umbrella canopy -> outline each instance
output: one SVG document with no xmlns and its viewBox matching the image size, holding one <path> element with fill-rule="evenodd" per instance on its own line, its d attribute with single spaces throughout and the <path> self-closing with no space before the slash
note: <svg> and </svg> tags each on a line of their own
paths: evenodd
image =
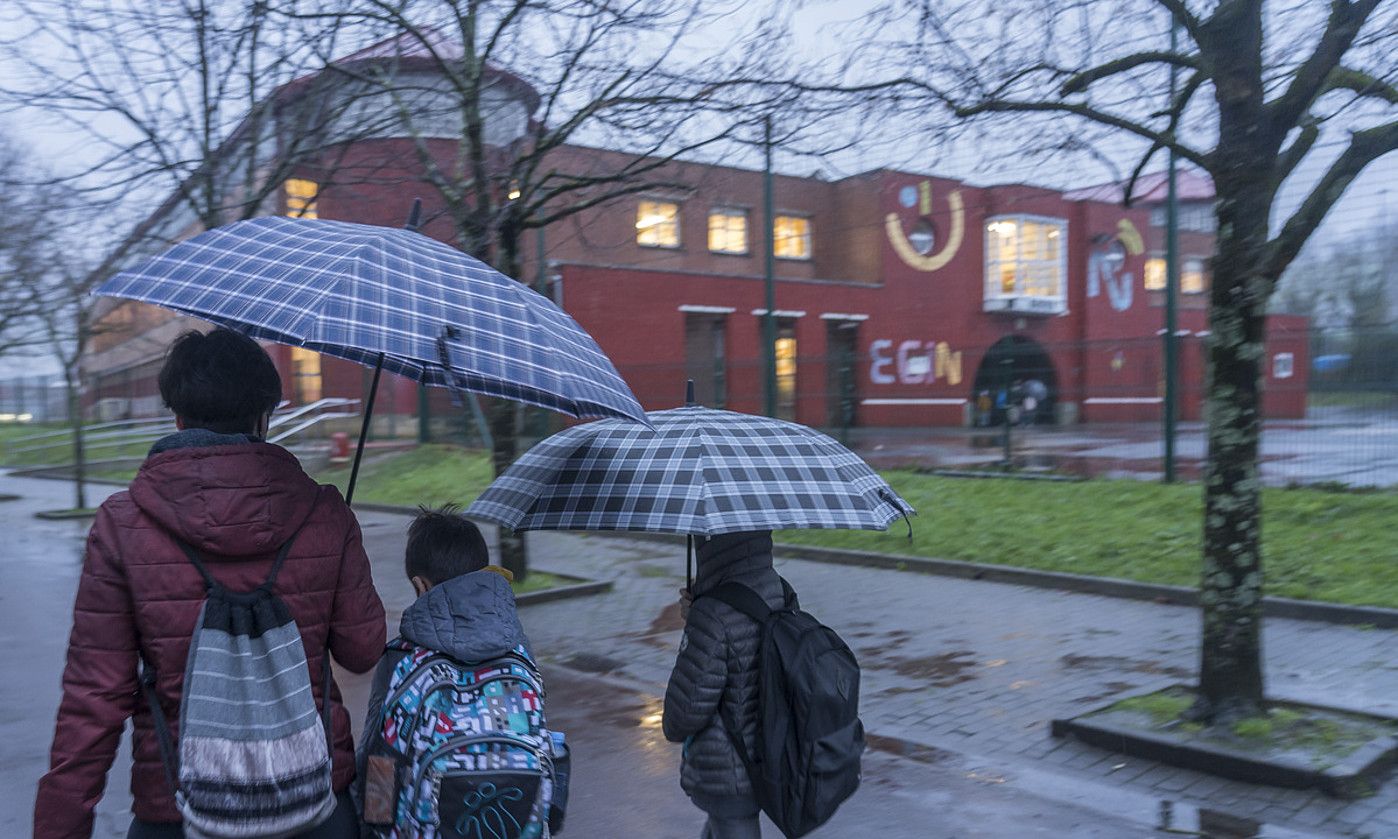
<svg viewBox="0 0 1398 839">
<path fill-rule="evenodd" d="M 914 511 L 862 459 L 826 435 L 796 423 L 700 407 L 688 407 L 648 413 L 653 428 L 608 419 L 568 429 L 539 443 L 502 474 L 470 507 L 466 513 L 518 530 L 625 530 L 681 533 L 710 536 L 730 532 L 789 528 L 886 529 L 891 522 Z"/>
<path fill-rule="evenodd" d="M 411 230 L 325 220 L 261 217 L 208 230 L 105 282 L 94 293 L 151 303 L 241 331 L 254 337 L 299 346 L 407 376 L 428 385 L 451 386 L 548 408 L 577 417 L 619 417 L 645 421 L 641 406 L 594 340 L 552 301 L 463 252 Z"/>
</svg>

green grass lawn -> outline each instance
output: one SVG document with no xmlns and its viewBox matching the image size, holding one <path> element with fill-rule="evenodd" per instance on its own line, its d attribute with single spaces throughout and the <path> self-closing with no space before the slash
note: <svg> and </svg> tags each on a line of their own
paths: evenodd
<svg viewBox="0 0 1398 839">
<path fill-rule="evenodd" d="M 913 539 L 899 521 L 887 533 L 856 531 L 784 531 L 779 541 L 999 564 L 1189 586 L 1198 583 L 1203 491 L 1196 485 L 1167 485 L 1133 481 L 1051 482 L 947 478 L 906 471 L 890 471 L 884 477 L 921 512 L 913 520 Z M 1398 492 L 1345 493 L 1303 488 L 1264 490 L 1264 547 L 1268 593 L 1279 596 L 1398 608 L 1398 555 L 1389 532 L 1398 517 Z M 437 445 L 375 459 L 361 470 L 359 499 L 399 505 L 470 503 L 490 481 L 489 461 L 483 452 Z M 319 476 L 345 486 L 349 471 L 339 470 Z"/>
<path fill-rule="evenodd" d="M 432 443 L 405 452 L 376 456 L 362 463 L 354 500 L 365 502 L 409 506 L 423 505 L 433 507 L 449 502 L 465 505 L 475 498 L 493 479 L 488 455 L 482 451 Z M 347 465 L 320 473 L 315 477 L 322 482 L 334 484 L 344 490 L 348 485 L 350 470 Z"/>
</svg>

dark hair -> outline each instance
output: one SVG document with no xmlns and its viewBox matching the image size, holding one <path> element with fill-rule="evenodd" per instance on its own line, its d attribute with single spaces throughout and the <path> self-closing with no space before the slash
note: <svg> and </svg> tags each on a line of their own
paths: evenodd
<svg viewBox="0 0 1398 839">
<path fill-rule="evenodd" d="M 483 536 L 475 524 L 460 514 L 458 505 L 449 504 L 435 510 L 420 507 L 418 515 L 409 527 L 405 558 L 405 569 L 408 577 L 421 576 L 436 585 L 458 576 L 483 569 L 489 564 L 489 551 Z"/>
<path fill-rule="evenodd" d="M 170 346 L 158 378 L 160 394 L 166 406 L 188 426 L 229 434 L 255 432 L 262 416 L 274 410 L 281 399 L 281 380 L 272 360 L 256 341 L 231 329 L 217 328 L 207 333 L 189 331 L 176 338 Z"/>
</svg>

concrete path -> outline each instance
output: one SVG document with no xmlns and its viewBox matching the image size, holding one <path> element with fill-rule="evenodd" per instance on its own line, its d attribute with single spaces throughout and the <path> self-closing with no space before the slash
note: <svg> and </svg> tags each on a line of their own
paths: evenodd
<svg viewBox="0 0 1398 839">
<path fill-rule="evenodd" d="M 1048 720 L 1121 693 L 1191 678 L 1196 656 L 1197 615 L 1189 609 L 977 582 L 783 559 L 778 564 L 812 611 L 850 640 L 865 670 L 862 714 L 872 737 L 863 788 L 818 837 L 1127 837 L 1156 835 L 1160 826 L 1221 837 L 1398 837 L 1398 782 L 1390 781 L 1373 798 L 1345 804 L 1314 793 L 1256 787 L 1122 757 L 1047 736 Z M 568 834 L 578 836 L 684 837 L 697 835 L 700 818 L 677 789 L 678 752 L 659 737 L 655 715 L 680 636 L 675 591 L 683 582 L 683 554 L 669 545 L 591 535 L 532 534 L 533 562 L 541 569 L 615 581 L 611 594 L 527 607 L 522 615 L 551 685 L 550 715 L 578 746 L 578 768 Z M 0 504 L 0 523 L 10 536 L 0 574 L 0 664 L 7 676 L 0 701 L 23 712 L 0 723 L 6 758 L 0 768 L 4 800 L 0 836 L 27 835 L 34 784 L 44 768 L 85 524 L 36 522 L 33 511 L 63 505 L 69 488 L 60 482 L 0 479 L 0 491 L 21 493 L 25 500 Z M 1398 713 L 1398 634 L 1273 619 L 1267 626 L 1268 677 L 1273 694 Z M 405 517 L 368 512 L 361 516 L 378 586 L 391 612 L 390 627 L 412 596 L 401 570 Z M 124 755 L 112 773 L 98 837 L 120 837 L 128 820 Z M 363 693 L 363 681 L 348 678 L 349 689 Z"/>
</svg>

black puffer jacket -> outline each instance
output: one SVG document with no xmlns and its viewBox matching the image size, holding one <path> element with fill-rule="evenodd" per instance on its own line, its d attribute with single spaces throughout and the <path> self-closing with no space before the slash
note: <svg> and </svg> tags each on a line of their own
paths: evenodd
<svg viewBox="0 0 1398 839">
<path fill-rule="evenodd" d="M 667 740 L 686 743 L 681 776 L 682 787 L 699 808 L 714 815 L 747 815 L 757 811 L 746 772 L 724 728 L 739 733 L 750 751 L 754 746 L 757 718 L 758 676 L 756 658 L 759 640 L 758 625 L 723 602 L 703 596 L 723 582 L 736 581 L 751 587 L 773 608 L 782 604 L 782 584 L 772 566 L 770 531 L 720 535 L 699 544 L 694 596 L 680 650 L 665 696 L 663 730 Z"/>
</svg>

